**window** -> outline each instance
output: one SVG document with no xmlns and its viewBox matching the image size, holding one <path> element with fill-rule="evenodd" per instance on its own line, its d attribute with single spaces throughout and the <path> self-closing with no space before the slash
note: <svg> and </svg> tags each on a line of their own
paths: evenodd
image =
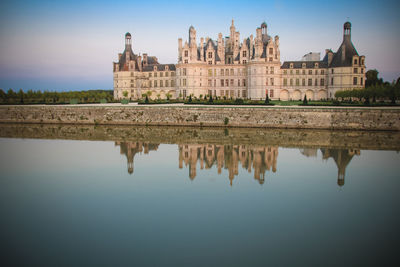
<svg viewBox="0 0 400 267">
<path fill-rule="evenodd" d="M 149 84 L 150 87 L 152 87 L 152 81 L 150 81 Z"/>
<path fill-rule="evenodd" d="M 306 71 L 305 73 L 305 70 L 302 70 L 302 74 L 305 75 Z"/>
<path fill-rule="evenodd" d="M 315 84 L 313 85 L 318 86 L 318 79 L 315 79 Z"/>
<path fill-rule="evenodd" d="M 225 81 L 225 85 L 228 86 L 229 86 L 229 80 L 227 78 Z"/>
<path fill-rule="evenodd" d="M 246 90 L 242 90 L 242 96 L 243 98 L 247 97 L 247 91 Z"/>
<path fill-rule="evenodd" d="M 355 65 L 359 62 L 358 61 L 357 59 L 354 59 L 354 63 Z"/>
<path fill-rule="evenodd" d="M 290 68 L 293 68 L 293 63 L 290 63 Z"/>
<path fill-rule="evenodd" d="M 296 70 L 296 75 L 299 75 L 299 70 Z"/>
<path fill-rule="evenodd" d="M 239 88 L 240 84 L 240 79 L 238 79 L 237 81 L 237 85 Z"/>
<path fill-rule="evenodd" d="M 163 87 L 163 80 L 161 80 L 160 83 L 160 87 Z"/>
<path fill-rule="evenodd" d="M 224 80 L 222 78 L 220 81 L 221 85 L 222 88 L 224 85 Z"/>
<path fill-rule="evenodd" d="M 318 75 L 318 70 L 315 70 L 315 75 Z"/>
<path fill-rule="evenodd" d="M 315 68 L 318 68 L 319 66 L 318 62 L 317 64 L 316 62 L 314 65 Z"/>
<path fill-rule="evenodd" d="M 273 61 L 273 57 L 269 57 L 269 61 L 272 62 Z"/>
<path fill-rule="evenodd" d="M 159 86 L 157 85 L 157 81 L 155 79 L 154 83 L 154 87 L 155 87 Z"/>
<path fill-rule="evenodd" d="M 234 70 L 232 68 L 230 71 L 230 75 L 233 76 L 234 76 Z"/>
<path fill-rule="evenodd" d="M 157 77 L 157 72 L 155 72 L 154 75 L 154 77 Z"/>
<path fill-rule="evenodd" d="M 353 85 L 357 85 L 357 77 L 353 77 Z"/>
<path fill-rule="evenodd" d="M 246 81 L 247 80 L 243 79 L 243 86 L 246 86 Z"/>
<path fill-rule="evenodd" d="M 183 90 L 183 98 L 186 98 L 187 94 L 186 90 Z M 185 151 L 185 156 L 188 157 L 188 153 L 186 152 Z"/>
<path fill-rule="evenodd" d="M 364 59 L 361 59 L 361 65 L 364 65 Z"/>
<path fill-rule="evenodd" d="M 308 79 L 308 86 L 312 86 L 312 79 Z"/>
<path fill-rule="evenodd" d="M 287 78 L 284 78 L 283 81 L 283 85 L 286 86 L 287 86 Z"/>
<path fill-rule="evenodd" d="M 306 68 L 306 63 L 302 63 L 302 68 Z"/>
<path fill-rule="evenodd" d="M 208 71 L 208 76 L 212 76 L 212 70 L 210 68 Z"/>
<path fill-rule="evenodd" d="M 271 67 L 270 70 L 270 74 L 274 74 L 274 67 Z"/>
<path fill-rule="evenodd" d="M 226 69 L 225 74 L 227 76 L 229 76 L 229 69 Z"/>
<path fill-rule="evenodd" d="M 274 86 L 274 78 L 270 78 L 270 85 L 273 86 Z"/>
<path fill-rule="evenodd" d="M 287 75 L 287 70 L 284 70 L 283 73 L 285 75 Z"/>
<path fill-rule="evenodd" d="M 163 77 L 163 72 L 160 72 L 160 77 Z"/>
<path fill-rule="evenodd" d="M 169 72 L 166 72 L 165 75 L 165 77 L 168 77 L 169 76 Z"/>
<path fill-rule="evenodd" d="M 331 69 L 331 73 L 333 74 L 334 73 L 334 69 Z"/>
<path fill-rule="evenodd" d="M 220 75 L 223 76 L 224 76 L 224 69 L 221 69 L 220 71 Z"/>
<path fill-rule="evenodd" d="M 293 75 L 293 70 L 290 70 L 290 75 Z"/>
<path fill-rule="evenodd" d="M 171 87 L 174 87 L 175 85 L 174 80 L 171 80 Z"/>
<path fill-rule="evenodd" d="M 324 86 L 324 79 L 321 79 L 320 81 L 320 85 L 323 86 Z"/>
<path fill-rule="evenodd" d="M 354 74 L 357 74 L 358 72 L 358 68 L 354 68 L 353 71 Z"/>
<path fill-rule="evenodd" d="M 188 57 L 188 50 L 185 50 L 184 52 L 184 56 L 187 57 Z"/>
<path fill-rule="evenodd" d="M 242 64 L 246 64 L 247 62 L 247 60 L 243 60 L 242 63 Z"/>
<path fill-rule="evenodd" d="M 266 86 L 268 86 L 268 77 L 266 80 Z"/>
<path fill-rule="evenodd" d="M 212 81 L 210 80 L 208 80 L 208 86 L 212 87 L 210 86 L 212 86 Z"/>
<path fill-rule="evenodd" d="M 363 78 L 360 78 L 360 84 L 363 85 Z"/>
<path fill-rule="evenodd" d="M 296 79 L 296 86 L 299 86 L 299 79 Z"/>
<path fill-rule="evenodd" d="M 234 80 L 232 78 L 230 81 L 230 85 L 233 86 L 234 84 Z"/>
<path fill-rule="evenodd" d="M 244 58 L 245 57 L 247 56 L 247 51 L 243 51 L 242 53 Z"/>
<path fill-rule="evenodd" d="M 165 87 L 169 87 L 169 81 L 167 79 L 165 82 Z"/>
<path fill-rule="evenodd" d="M 309 70 L 308 74 L 311 75 L 312 75 L 312 70 Z"/>
<path fill-rule="evenodd" d="M 331 85 L 335 84 L 334 83 L 334 79 L 332 78 L 331 78 Z"/>
<path fill-rule="evenodd" d="M 305 79 L 302 79 L 302 86 L 305 86 Z"/>
<path fill-rule="evenodd" d="M 270 91 L 270 96 L 271 98 L 274 97 L 274 90 L 272 88 Z"/>
<path fill-rule="evenodd" d="M 272 55 L 273 53 L 273 48 L 269 48 L 269 55 Z M 272 60 L 271 59 L 271 61 L 272 61 Z"/>
<path fill-rule="evenodd" d="M 183 76 L 186 76 L 186 68 L 183 68 Z"/>
<path fill-rule="evenodd" d="M 184 60 L 184 64 L 188 64 L 188 60 L 186 60 L 188 59 Z"/>
<path fill-rule="evenodd" d="M 149 73 L 149 77 L 152 77 L 152 73 Z"/>
<path fill-rule="evenodd" d="M 214 87 L 216 87 L 216 80 L 214 78 Z"/>
<path fill-rule="evenodd" d="M 213 56 L 213 53 L 212 52 L 208 52 L 208 57 L 210 60 Z"/>
<path fill-rule="evenodd" d="M 293 79 L 290 79 L 290 86 L 293 86 Z"/>
<path fill-rule="evenodd" d="M 212 60 L 209 60 L 208 63 L 210 65 L 212 65 Z"/>
<path fill-rule="evenodd" d="M 321 75 L 324 75 L 324 70 L 321 70 Z"/>
<path fill-rule="evenodd" d="M 186 86 L 186 79 L 183 79 L 183 86 Z"/>
<path fill-rule="evenodd" d="M 361 73 L 363 74 L 364 73 L 364 69 L 362 67 L 361 69 Z"/>
</svg>

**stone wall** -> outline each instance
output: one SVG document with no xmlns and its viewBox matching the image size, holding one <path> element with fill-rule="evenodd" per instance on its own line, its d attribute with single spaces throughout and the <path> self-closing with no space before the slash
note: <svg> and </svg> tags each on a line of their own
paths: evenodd
<svg viewBox="0 0 400 267">
<path fill-rule="evenodd" d="M 237 127 L 287 128 L 322 129 L 361 130 L 400 130 L 400 109 L 392 108 L 339 108 L 263 107 L 251 107 L 185 106 L 80 106 L 0 106 L 0 123 L 46 123 L 63 124 L 128 125 L 159 125 Z"/>
</svg>

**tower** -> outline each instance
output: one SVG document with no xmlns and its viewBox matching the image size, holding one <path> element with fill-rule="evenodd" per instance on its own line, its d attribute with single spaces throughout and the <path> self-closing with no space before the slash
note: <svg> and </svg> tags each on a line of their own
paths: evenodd
<svg viewBox="0 0 400 267">
<path fill-rule="evenodd" d="M 190 26 L 189 31 L 189 47 L 191 47 L 196 44 L 196 31 L 194 27 L 192 26 Z"/>
<path fill-rule="evenodd" d="M 351 38 L 351 23 L 347 21 L 346 23 L 345 21 L 343 28 L 344 26 L 343 40 L 344 40 L 348 39 L 350 42 Z"/>
</svg>

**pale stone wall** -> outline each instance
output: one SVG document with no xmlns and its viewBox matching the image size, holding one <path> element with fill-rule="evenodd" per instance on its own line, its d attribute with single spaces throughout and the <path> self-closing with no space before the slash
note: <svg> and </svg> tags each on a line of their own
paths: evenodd
<svg viewBox="0 0 400 267">
<path fill-rule="evenodd" d="M 211 126 L 281 128 L 341 129 L 368 130 L 400 130 L 400 109 L 380 108 L 301 108 L 265 107 L 214 107 L 192 106 L 74 106 L 0 106 L 0 122 L 43 123 L 95 124 L 105 124 L 148 125 Z"/>
</svg>

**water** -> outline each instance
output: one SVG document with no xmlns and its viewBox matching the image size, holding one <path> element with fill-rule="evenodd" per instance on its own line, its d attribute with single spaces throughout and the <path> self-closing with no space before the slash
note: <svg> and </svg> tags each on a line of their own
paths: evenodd
<svg viewBox="0 0 400 267">
<path fill-rule="evenodd" d="M 141 128 L 74 126 L 30 126 L 2 125 L 0 129 L 0 215 L 0 237 L 4 262 L 8 261 L 10 265 L 75 266 L 262 266 L 366 265 L 383 266 L 398 263 L 400 212 L 399 178 L 400 164 L 398 133 L 377 133 L 239 129 Z"/>
</svg>

